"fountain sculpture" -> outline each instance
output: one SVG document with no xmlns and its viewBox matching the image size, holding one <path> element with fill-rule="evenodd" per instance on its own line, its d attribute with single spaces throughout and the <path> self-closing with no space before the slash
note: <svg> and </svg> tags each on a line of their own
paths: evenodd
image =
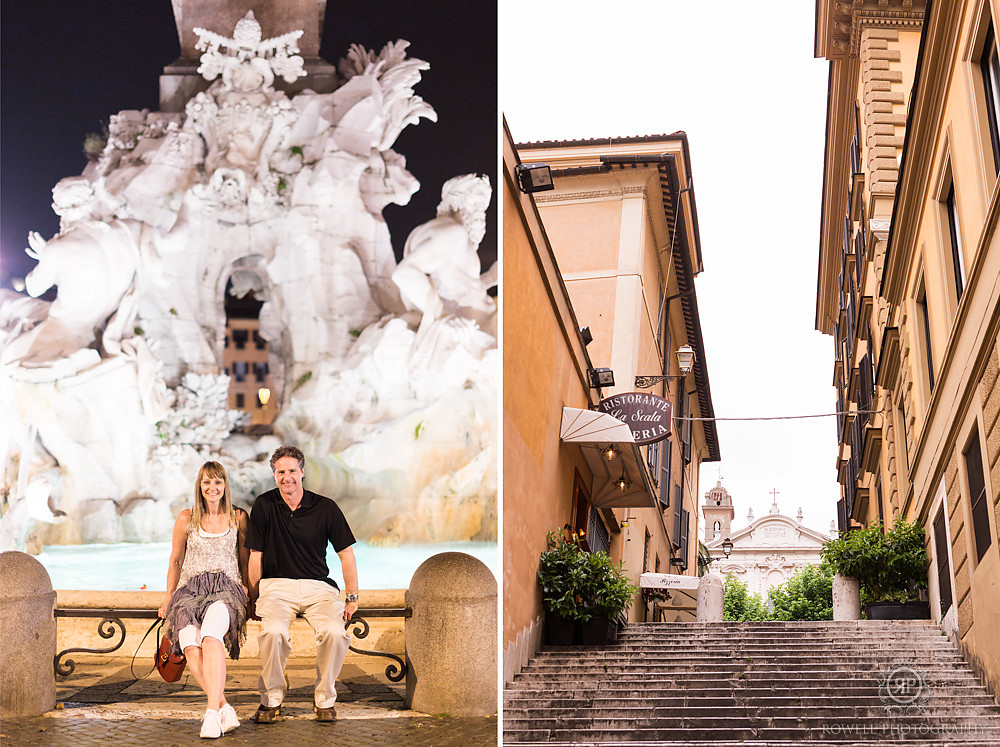
<svg viewBox="0 0 1000 747">
<path fill-rule="evenodd" d="M 486 178 L 467 174 L 445 183 L 438 215 L 412 231 L 398 264 L 381 210 L 390 203 L 405 204 L 420 187 L 392 146 L 403 128 L 437 115 L 413 90 L 427 63 L 406 57 L 407 41 L 392 42 L 376 53 L 354 45 L 338 67 L 343 82 L 330 93 L 276 91 L 275 77 L 291 83 L 305 74 L 295 31 L 267 39 L 250 11 L 229 36 L 199 28 L 200 73 L 212 85 L 188 100 L 184 112 L 123 111 L 111 117 L 106 148 L 80 175 L 62 180 L 52 191 L 61 231 L 48 241 L 33 233 L 28 251 L 39 263 L 26 279 L 28 296 L 7 291 L 0 299 L 0 448 L 5 509 L 0 525 L 0 550 L 23 549 L 27 542 L 63 543 L 167 540 L 178 507 L 189 500 L 198 465 L 211 457 L 228 466 L 238 503 L 273 485 L 266 457 L 279 442 L 297 444 L 307 455 L 307 487 L 338 499 L 359 537 L 374 542 L 434 542 L 496 539 L 496 304 L 489 295 L 495 268 L 482 275 L 477 252 L 492 191 Z M 271 394 L 279 410 L 269 434 L 246 428 L 247 414 L 226 407 L 229 382 L 223 364 L 226 292 L 260 300 L 259 335 L 267 344 Z M 37 298 L 54 285 L 58 293 L 50 303 Z"/>
</svg>

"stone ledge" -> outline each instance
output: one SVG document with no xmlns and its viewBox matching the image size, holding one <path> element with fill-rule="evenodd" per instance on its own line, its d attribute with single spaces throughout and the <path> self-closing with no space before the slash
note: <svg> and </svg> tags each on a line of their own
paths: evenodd
<svg viewBox="0 0 1000 747">
<path fill-rule="evenodd" d="M 156 610 L 162 602 L 164 591 L 97 591 L 57 590 L 57 607 L 83 609 L 139 609 Z M 116 642 L 120 635 L 107 640 L 98 635 L 98 627 L 101 619 L 94 617 L 58 617 L 57 622 L 57 652 L 70 648 L 108 648 Z M 378 650 L 402 656 L 405 647 L 404 618 L 365 618 L 370 627 L 369 635 L 362 640 L 352 636 L 352 645 L 360 649 Z M 140 646 L 140 642 L 152 623 L 152 619 L 122 619 L 126 632 L 124 644 L 110 656 L 131 656 L 136 653 L 137 659 L 151 658 L 156 647 L 155 634 L 150 634 Z M 401 608 L 405 606 L 405 589 L 391 590 L 362 590 L 360 594 L 362 606 L 369 608 Z M 290 628 L 294 656 L 315 656 L 315 643 L 311 628 L 304 619 L 295 619 Z M 257 637 L 260 629 L 260 622 L 250 620 L 247 625 L 247 636 L 241 656 L 258 657 Z M 69 654 L 68 658 L 73 659 L 75 654 Z"/>
</svg>

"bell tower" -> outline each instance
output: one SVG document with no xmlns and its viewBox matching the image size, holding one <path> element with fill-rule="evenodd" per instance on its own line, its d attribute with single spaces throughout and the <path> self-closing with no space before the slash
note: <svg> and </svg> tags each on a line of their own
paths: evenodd
<svg viewBox="0 0 1000 747">
<path fill-rule="evenodd" d="M 721 485 L 720 479 L 714 488 L 706 493 L 702 510 L 705 521 L 705 535 L 703 540 L 706 544 L 717 540 L 721 540 L 730 536 L 732 521 L 734 517 L 734 510 L 731 497 L 727 490 Z"/>
</svg>

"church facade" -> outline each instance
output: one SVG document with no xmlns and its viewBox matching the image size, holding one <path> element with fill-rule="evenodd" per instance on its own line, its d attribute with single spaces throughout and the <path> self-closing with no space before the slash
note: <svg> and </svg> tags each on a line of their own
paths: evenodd
<svg viewBox="0 0 1000 747">
<path fill-rule="evenodd" d="M 732 576 L 746 584 L 750 592 L 766 597 L 769 590 L 783 584 L 800 569 L 820 562 L 820 548 L 832 537 L 802 525 L 802 510 L 798 510 L 795 518 L 781 514 L 775 499 L 768 514 L 755 520 L 751 509 L 747 517 L 748 526 L 738 529 L 731 527 L 735 512 L 730 494 L 718 481 L 716 486 L 705 494 L 705 502 L 702 507 L 705 528 L 703 542 L 713 560 L 713 570 L 725 577 Z M 733 544 L 728 557 L 723 550 L 723 544 L 727 538 Z"/>
</svg>

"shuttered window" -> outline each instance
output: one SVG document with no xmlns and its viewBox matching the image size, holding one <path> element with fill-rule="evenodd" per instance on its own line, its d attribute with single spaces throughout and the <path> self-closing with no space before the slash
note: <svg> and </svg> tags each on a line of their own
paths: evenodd
<svg viewBox="0 0 1000 747">
<path fill-rule="evenodd" d="M 991 543 L 991 536 L 989 524 L 988 505 L 985 492 L 985 480 L 978 432 L 974 430 L 970 444 L 964 455 L 969 493 L 972 509 L 972 523 L 975 547 L 978 561 L 982 560 Z"/>
<path fill-rule="evenodd" d="M 680 394 L 680 410 L 678 427 L 682 458 L 686 464 L 691 461 L 691 443 L 692 429 L 690 395 L 681 387 Z"/>
<path fill-rule="evenodd" d="M 924 363 L 930 391 L 933 391 L 935 383 L 934 378 L 932 346 L 930 327 L 930 316 L 926 294 L 923 284 L 921 285 L 916 301 L 919 318 L 918 321 L 920 328 L 922 346 L 924 349 Z"/>
<path fill-rule="evenodd" d="M 680 555 L 686 565 L 689 554 L 689 530 L 690 516 L 689 511 L 683 509 L 681 519 Z"/>
<path fill-rule="evenodd" d="M 995 33 L 991 22 L 987 34 L 980 63 L 986 100 L 986 112 L 989 125 L 993 158 L 996 172 L 1000 172 L 1000 128 L 998 124 L 1000 120 L 1000 59 L 998 55 Z"/>
<path fill-rule="evenodd" d="M 942 619 L 952 604 L 952 593 L 951 576 L 948 555 L 948 538 L 943 506 L 933 524 L 938 584 L 941 614 Z"/>
<path fill-rule="evenodd" d="M 662 468 L 659 486 L 659 499 L 661 510 L 666 510 L 670 505 L 670 492 L 672 488 L 671 471 L 673 447 L 671 440 L 664 441 L 663 456 L 661 463 Z"/>
<path fill-rule="evenodd" d="M 954 183 L 952 183 L 948 191 L 945 203 L 945 207 L 948 220 L 953 269 L 953 275 L 956 289 L 957 299 L 961 300 L 965 282 L 965 273 L 959 229 Z"/>
<path fill-rule="evenodd" d="M 681 547 L 682 534 L 681 527 L 683 515 L 685 512 L 683 508 L 683 497 L 680 485 L 674 486 L 674 514 L 673 535 L 672 540 L 675 547 Z"/>
</svg>

